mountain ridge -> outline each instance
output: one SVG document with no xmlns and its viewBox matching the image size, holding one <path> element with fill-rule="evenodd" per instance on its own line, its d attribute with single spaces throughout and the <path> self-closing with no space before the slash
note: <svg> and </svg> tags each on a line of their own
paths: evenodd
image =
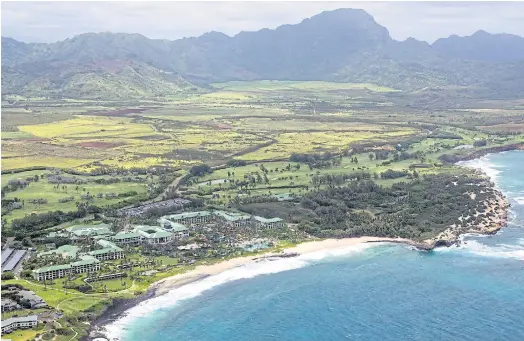
<svg viewBox="0 0 524 341">
<path fill-rule="evenodd" d="M 51 84 L 48 90 L 37 91 L 40 96 L 48 92 L 59 94 L 68 78 L 63 74 L 90 73 L 104 83 L 104 79 L 122 77 L 122 72 L 97 69 L 94 65 L 121 61 L 132 62 L 133 67 L 142 70 L 155 86 L 153 92 L 147 89 L 147 82 L 141 82 L 139 89 L 122 93 L 122 97 L 161 96 L 176 90 L 184 91 L 216 81 L 272 79 L 279 80 L 318 80 L 352 82 L 369 82 L 406 90 L 413 90 L 427 86 L 466 85 L 489 89 L 495 85 L 515 94 L 524 90 L 519 84 L 520 77 L 524 77 L 524 38 L 515 35 L 493 34 L 480 30 L 467 37 L 452 36 L 440 39 L 431 44 L 411 38 L 401 41 L 394 40 L 387 29 L 377 23 L 371 15 L 362 10 L 339 9 L 324 12 L 303 20 L 297 24 L 286 24 L 273 29 L 240 32 L 232 37 L 220 32 L 209 32 L 200 36 L 174 40 L 150 39 L 140 34 L 112 33 L 86 33 L 54 43 L 24 43 L 8 37 L 2 37 L 2 65 L 7 72 L 2 78 L 3 93 L 31 93 L 38 89 L 29 84 Z M 65 96 L 96 97 L 104 96 L 108 86 L 102 84 L 98 92 L 93 89 L 84 95 L 81 87 L 71 93 L 65 92 Z M 164 77 L 162 73 L 171 73 L 177 77 Z M 128 76 L 119 82 L 133 81 Z M 15 75 L 23 75 L 19 80 Z"/>
</svg>

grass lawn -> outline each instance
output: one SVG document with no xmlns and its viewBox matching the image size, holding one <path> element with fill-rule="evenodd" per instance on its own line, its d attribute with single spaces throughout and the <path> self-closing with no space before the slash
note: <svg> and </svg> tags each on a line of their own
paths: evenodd
<svg viewBox="0 0 524 341">
<path fill-rule="evenodd" d="M 20 341 L 25 341 L 30 340 L 36 337 L 37 334 L 40 334 L 44 332 L 45 325 L 39 325 L 36 329 L 18 330 L 8 334 L 3 334 L 2 336 L 2 340 L 7 339 L 5 340 Z"/>
<path fill-rule="evenodd" d="M 80 311 L 93 310 L 95 307 L 103 302 L 107 302 L 107 298 L 96 296 L 91 296 L 83 295 L 81 296 L 72 298 L 68 300 L 64 301 L 60 304 L 59 309 L 63 311 L 65 315 L 66 314 L 74 314 Z"/>
<path fill-rule="evenodd" d="M 10 199 L 17 198 L 24 201 L 24 207 L 21 209 L 14 210 L 3 216 L 9 222 L 15 219 L 21 218 L 32 213 L 41 213 L 58 210 L 65 212 L 76 211 L 76 202 L 83 202 L 81 196 L 88 193 L 95 196 L 91 202 L 94 205 L 101 207 L 108 206 L 132 197 L 107 199 L 95 197 L 99 193 L 103 194 L 112 193 L 118 194 L 132 191 L 136 191 L 138 195 L 145 196 L 147 193 L 147 183 L 122 182 L 111 184 L 98 184 L 91 182 L 79 185 L 79 190 L 75 191 L 76 185 L 65 185 L 67 190 L 53 188 L 55 184 L 48 183 L 45 178 L 37 182 L 31 182 L 26 188 L 5 194 L 5 199 Z M 9 179 L 16 179 L 44 173 L 44 171 L 31 171 L 29 172 L 19 173 L 19 175 L 11 174 L 6 177 Z M 39 198 L 46 199 L 48 202 L 44 204 L 33 204 L 29 201 Z M 75 197 L 72 201 L 61 203 L 58 200 L 70 197 Z M 7 180 L 2 177 L 2 182 Z M 85 187 L 86 191 L 82 191 Z"/>
<path fill-rule="evenodd" d="M 56 307 L 59 303 L 67 299 L 74 297 L 83 296 L 83 294 L 75 291 L 68 290 L 66 295 L 63 288 L 57 284 L 48 285 L 46 289 L 43 284 L 31 282 L 27 282 L 24 280 L 10 280 L 6 281 L 3 281 L 2 284 L 20 284 L 25 288 L 33 291 L 44 299 L 48 305 L 52 307 Z"/>
<path fill-rule="evenodd" d="M 156 262 L 157 261 L 161 261 L 162 263 L 162 265 L 174 265 L 178 264 L 178 259 L 166 256 L 158 256 L 160 257 L 155 257 Z"/>
</svg>

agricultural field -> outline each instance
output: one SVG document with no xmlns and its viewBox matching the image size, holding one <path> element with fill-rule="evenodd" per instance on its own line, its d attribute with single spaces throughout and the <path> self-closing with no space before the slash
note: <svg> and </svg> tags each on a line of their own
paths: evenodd
<svg viewBox="0 0 524 341">
<path fill-rule="evenodd" d="M 377 160 L 373 152 L 359 153 L 346 156 L 335 157 L 338 163 L 324 168 L 311 168 L 306 164 L 292 161 L 266 162 L 262 158 L 258 158 L 259 162 L 252 163 L 244 166 L 223 168 L 201 177 L 195 177 L 180 190 L 188 195 L 206 199 L 210 203 L 214 205 L 226 205 L 236 198 L 243 199 L 247 197 L 272 196 L 283 194 L 298 197 L 317 188 L 326 188 L 327 184 L 315 186 L 313 178 L 317 177 L 349 175 L 367 172 L 373 175 L 373 180 L 385 186 L 389 186 L 396 182 L 407 179 L 405 175 L 398 178 L 382 178 L 381 174 L 388 171 L 406 172 L 406 176 L 430 174 L 438 172 L 453 172 L 455 167 L 443 165 L 439 158 L 444 154 L 460 154 L 474 148 L 473 144 L 477 141 L 482 139 L 489 140 L 489 146 L 493 146 L 517 143 L 524 143 L 524 136 L 510 137 L 490 137 L 488 134 L 450 127 L 441 131 L 455 134 L 462 139 L 432 138 L 424 138 L 401 152 L 416 155 L 406 159 L 395 160 L 394 155 L 395 147 L 391 145 L 385 145 L 376 149 L 377 152 L 390 151 L 388 158 Z M 243 188 L 238 184 L 247 181 L 248 185 Z M 419 168 L 422 163 L 426 166 Z"/>
<path fill-rule="evenodd" d="M 140 170 L 142 174 L 166 167 L 172 176 L 186 174 L 194 166 L 204 163 L 215 169 L 213 173 L 191 179 L 182 193 L 222 204 L 237 197 L 293 193 L 297 195 L 311 189 L 312 176 L 338 175 L 361 171 L 380 173 L 389 169 L 414 173 L 408 166 L 418 163 L 439 164 L 439 156 L 471 152 L 472 148 L 480 149 L 523 141 L 524 110 L 515 102 L 488 101 L 461 103 L 461 109 L 427 109 L 427 93 L 408 93 L 370 84 L 286 81 L 218 82 L 207 93 L 179 94 L 161 99 L 129 103 L 11 98 L 2 113 L 2 187 L 11 179 L 30 177 L 50 169 L 61 169 L 66 172 L 79 174 L 89 180 L 87 186 L 58 188 L 43 181 L 4 195 L 4 200 L 23 200 L 23 208 L 10 211 L 2 217 L 5 223 L 32 213 L 42 213 L 55 210 L 72 211 L 81 196 L 88 193 L 94 197 L 90 203 L 103 208 L 121 203 L 124 198 L 105 199 L 105 193 L 122 194 L 133 191 L 132 200 L 149 200 L 148 188 L 158 182 L 158 177 L 149 178 L 145 184 L 124 182 L 109 184 L 93 183 L 97 175 Z M 417 153 L 423 157 L 395 161 L 392 153 L 385 159 L 375 160 L 357 150 L 395 150 L 397 145 L 412 139 L 420 139 L 402 152 Z M 327 153 L 340 160 L 336 165 L 309 169 L 307 163 L 289 162 L 292 154 L 314 154 L 323 155 Z M 246 189 L 230 188 L 231 181 L 240 182 L 260 171 L 260 163 L 275 173 L 267 173 L 268 180 Z M 459 138 L 434 138 L 437 133 L 455 135 Z M 227 167 L 228 162 L 248 163 L 241 167 Z M 475 142 L 487 140 L 487 147 L 474 147 Z M 379 182 L 388 185 L 394 180 L 378 178 Z M 436 170 L 432 167 L 419 170 L 421 174 Z M 72 196 L 75 200 L 59 203 L 63 198 Z M 47 203 L 37 201 L 45 195 Z M 352 161 L 352 157 L 358 157 L 358 164 Z M 294 167 L 287 171 L 288 163 Z M 16 175 L 7 171 L 21 172 Z"/>
</svg>

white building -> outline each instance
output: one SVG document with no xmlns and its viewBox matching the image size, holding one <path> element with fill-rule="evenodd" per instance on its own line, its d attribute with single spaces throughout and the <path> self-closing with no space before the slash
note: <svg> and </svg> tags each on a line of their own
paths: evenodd
<svg viewBox="0 0 524 341">
<path fill-rule="evenodd" d="M 24 317 L 12 317 L 1 321 L 1 331 L 2 335 L 5 334 L 10 333 L 15 330 L 20 329 L 27 329 L 35 327 L 38 325 L 37 315 L 31 315 Z"/>
<path fill-rule="evenodd" d="M 125 257 L 124 250 L 117 246 L 112 242 L 105 240 L 98 240 L 97 243 L 98 245 L 102 246 L 102 249 L 98 249 L 93 251 L 88 252 L 88 255 L 92 256 L 100 261 L 109 260 L 121 259 Z"/>
<path fill-rule="evenodd" d="M 83 259 L 79 261 L 67 264 L 44 267 L 34 270 L 33 271 L 33 276 L 36 280 L 40 281 L 45 280 L 51 280 L 57 278 L 62 278 L 70 274 L 93 272 L 100 270 L 100 261 L 92 256 L 82 256 Z"/>
</svg>

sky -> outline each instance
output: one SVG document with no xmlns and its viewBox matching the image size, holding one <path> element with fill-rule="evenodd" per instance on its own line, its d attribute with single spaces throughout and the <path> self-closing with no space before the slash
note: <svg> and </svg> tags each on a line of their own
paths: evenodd
<svg viewBox="0 0 524 341">
<path fill-rule="evenodd" d="M 251 31 L 267 28 L 273 29 L 283 24 L 295 24 L 322 11 L 340 8 L 357 8 L 364 9 L 373 16 L 378 23 L 387 28 L 394 39 L 401 40 L 411 37 L 431 43 L 437 39 L 455 34 L 462 36 L 469 35 L 481 29 L 491 33 L 509 33 L 524 36 L 524 2 L 283 2 L 278 1 L 260 2 L 249 1 L 239 2 L 96 2 L 45 2 L 1 1 L 1 34 L 26 42 L 54 42 L 88 32 L 110 32 L 139 33 L 149 38 L 166 39 L 172 40 L 200 35 L 210 31 L 219 31 L 231 36 L 243 31 Z"/>
</svg>

